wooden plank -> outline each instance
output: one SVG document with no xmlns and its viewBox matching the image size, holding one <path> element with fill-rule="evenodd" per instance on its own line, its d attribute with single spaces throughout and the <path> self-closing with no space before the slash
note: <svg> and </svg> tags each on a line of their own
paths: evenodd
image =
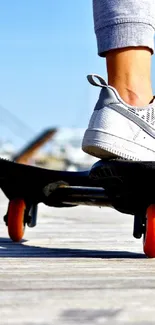
<svg viewBox="0 0 155 325">
<path fill-rule="evenodd" d="M 81 207 L 64 209 L 48 208 L 41 204 L 39 206 L 38 226 L 32 229 L 27 227 L 23 243 L 14 244 L 8 239 L 7 230 L 2 221 L 2 217 L 5 212 L 7 202 L 2 194 L 0 200 L 0 261 L 1 265 L 0 272 L 0 287 L 1 297 L 0 301 L 1 319 L 1 324 L 52 324 L 56 325 L 67 324 L 126 324 L 153 324 L 155 320 L 154 306 L 155 292 L 155 260 L 145 258 L 142 248 L 142 240 L 137 240 L 132 237 L 132 229 L 133 217 L 121 214 L 109 208 Z"/>
</svg>

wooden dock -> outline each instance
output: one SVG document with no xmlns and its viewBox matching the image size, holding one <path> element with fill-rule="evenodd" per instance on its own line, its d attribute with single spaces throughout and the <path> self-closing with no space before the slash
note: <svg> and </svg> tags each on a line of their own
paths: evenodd
<svg viewBox="0 0 155 325">
<path fill-rule="evenodd" d="M 63 209 L 49 208 L 41 204 L 39 206 L 38 224 L 34 229 L 26 228 L 23 242 L 19 244 L 12 243 L 8 237 L 7 230 L 2 218 L 6 211 L 7 201 L 4 196 L 0 193 L 0 315 L 0 324 L 28 325 L 32 324 L 47 325 L 94 324 L 92 325 L 105 324 L 146 324 L 155 324 L 155 259 L 148 259 L 143 255 L 142 240 L 137 240 L 132 237 L 132 229 L 133 217 L 121 214 L 109 208 L 82 207 Z"/>
</svg>

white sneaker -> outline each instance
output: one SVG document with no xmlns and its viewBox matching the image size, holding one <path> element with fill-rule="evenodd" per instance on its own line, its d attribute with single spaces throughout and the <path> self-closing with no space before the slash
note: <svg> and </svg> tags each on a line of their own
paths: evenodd
<svg viewBox="0 0 155 325">
<path fill-rule="evenodd" d="M 83 151 L 91 155 L 102 159 L 117 156 L 128 159 L 134 160 L 155 161 L 155 97 L 150 105 L 140 108 L 128 105 L 121 99 L 115 88 L 107 85 L 103 78 L 97 75 L 88 75 L 87 77 L 89 82 L 94 85 L 102 87 L 102 89 L 98 100 L 83 139 L 82 146 Z M 100 81 L 98 83 L 92 78 L 96 78 Z"/>
</svg>

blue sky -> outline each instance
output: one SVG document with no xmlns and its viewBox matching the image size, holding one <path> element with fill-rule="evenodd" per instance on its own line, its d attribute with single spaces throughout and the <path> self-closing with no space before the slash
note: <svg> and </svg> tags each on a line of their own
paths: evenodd
<svg viewBox="0 0 155 325">
<path fill-rule="evenodd" d="M 14 114 L 33 130 L 37 133 L 44 128 L 53 126 L 80 127 L 86 127 L 90 115 L 99 91 L 91 87 L 87 82 L 86 75 L 93 72 L 105 75 L 105 62 L 97 56 L 96 40 L 94 33 L 92 10 L 92 0 L 55 0 L 0 0 L 0 104 Z M 0 116 L 4 115 L 3 122 L 2 133 L 10 135 L 10 128 L 18 136 L 28 137 L 27 130 L 22 126 L 20 130 L 9 123 L 8 128 L 6 128 L 6 118 L 4 111 L 0 111 Z"/>
<path fill-rule="evenodd" d="M 88 122 L 89 117 L 95 103 L 99 90 L 89 85 L 85 76 L 90 73 L 98 73 L 106 78 L 105 60 L 98 57 L 97 52 L 96 40 L 94 32 L 92 8 L 92 0 L 0 0 L 0 104 L 14 114 L 27 125 L 29 129 L 22 124 L 18 129 L 10 120 L 7 124 L 7 115 L 2 109 L 0 112 L 0 119 L 1 135 L 5 134 L 9 138 L 15 136 L 16 140 L 27 138 L 45 128 L 54 126 L 67 127 L 86 127 Z M 154 58 L 153 60 L 153 70 L 154 68 Z"/>
</svg>

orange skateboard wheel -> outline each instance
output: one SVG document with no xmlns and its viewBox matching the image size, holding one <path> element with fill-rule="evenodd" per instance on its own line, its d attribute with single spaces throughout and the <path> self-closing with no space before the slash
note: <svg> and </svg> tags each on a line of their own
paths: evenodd
<svg viewBox="0 0 155 325">
<path fill-rule="evenodd" d="M 155 204 L 153 204 L 148 207 L 146 215 L 146 231 L 144 241 L 144 252 L 148 258 L 154 258 L 155 256 Z"/>
<path fill-rule="evenodd" d="M 19 242 L 22 238 L 24 234 L 25 225 L 24 222 L 24 217 L 26 206 L 24 200 L 20 199 L 14 199 L 9 202 L 9 203 L 7 215 L 8 223 L 8 232 L 11 239 L 15 242 Z"/>
</svg>

